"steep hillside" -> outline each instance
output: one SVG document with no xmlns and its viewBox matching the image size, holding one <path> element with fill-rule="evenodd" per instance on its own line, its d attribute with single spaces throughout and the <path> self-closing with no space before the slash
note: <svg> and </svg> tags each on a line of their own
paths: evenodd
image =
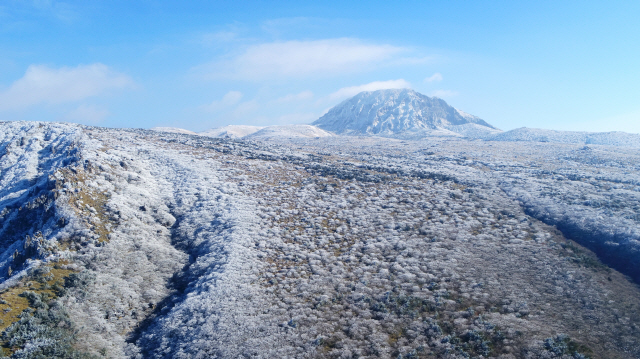
<svg viewBox="0 0 640 359">
<path fill-rule="evenodd" d="M 0 190 L 1 260 L 0 325 L 4 354 L 16 358 L 236 358 L 241 357 L 294 358 L 640 358 L 640 290 L 625 275 L 605 265 L 586 246 L 600 252 L 599 244 L 615 249 L 597 253 L 608 263 L 625 262 L 618 270 L 634 276 L 639 220 L 636 215 L 640 154 L 637 150 L 525 143 L 468 141 L 454 138 L 436 138 L 429 143 L 365 137 L 280 138 L 255 142 L 154 131 L 109 129 L 71 125 L 17 122 L 0 124 Z"/>
<path fill-rule="evenodd" d="M 415 137 L 435 134 L 452 136 L 460 135 L 474 137 L 482 137 L 501 132 L 478 117 L 460 111 L 448 105 L 444 100 L 434 97 L 429 97 L 408 89 L 400 90 L 380 90 L 372 92 L 363 92 L 345 101 L 334 107 L 312 124 L 325 130 L 339 134 L 354 135 L 403 136 Z"/>
</svg>

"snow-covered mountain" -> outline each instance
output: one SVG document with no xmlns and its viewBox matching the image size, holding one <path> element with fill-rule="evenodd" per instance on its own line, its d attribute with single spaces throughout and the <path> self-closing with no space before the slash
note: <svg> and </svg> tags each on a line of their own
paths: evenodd
<svg viewBox="0 0 640 359">
<path fill-rule="evenodd" d="M 486 137 L 501 132 L 483 120 L 477 117 L 456 109 L 449 105 L 442 99 L 435 97 L 429 97 L 409 89 L 391 89 L 369 92 L 362 92 L 355 96 L 344 101 L 331 109 L 312 124 L 325 130 L 344 135 L 373 135 L 390 137 L 413 138 L 431 135 L 463 136 L 477 138 Z"/>
</svg>

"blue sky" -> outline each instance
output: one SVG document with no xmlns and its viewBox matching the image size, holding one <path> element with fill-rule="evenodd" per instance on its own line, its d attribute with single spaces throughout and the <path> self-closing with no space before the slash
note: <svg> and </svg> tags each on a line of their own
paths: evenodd
<svg viewBox="0 0 640 359">
<path fill-rule="evenodd" d="M 427 95 L 441 97 L 455 107 L 475 115 L 504 130 L 526 127 L 566 130 L 640 132 L 640 2 L 539 1 L 533 2 L 496 1 L 360 1 L 243 1 L 190 1 L 185 3 L 176 1 L 28 1 L 6 0 L 0 3 L 0 120 L 66 121 L 112 127 L 136 127 L 173 126 L 198 131 L 230 124 L 266 125 L 312 122 L 332 106 L 362 90 L 409 87 Z"/>
</svg>

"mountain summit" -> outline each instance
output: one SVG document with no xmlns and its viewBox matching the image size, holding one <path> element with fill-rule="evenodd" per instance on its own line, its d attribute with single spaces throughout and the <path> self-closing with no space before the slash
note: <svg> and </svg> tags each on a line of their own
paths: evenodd
<svg viewBox="0 0 640 359">
<path fill-rule="evenodd" d="M 390 89 L 370 92 L 363 92 L 337 105 L 312 124 L 318 127 L 338 134 L 355 135 L 374 135 L 396 137 L 435 134 L 461 135 L 471 137 L 483 137 L 497 133 L 502 132 L 479 118 L 456 109 L 438 97 L 429 97 L 410 89 Z"/>
</svg>

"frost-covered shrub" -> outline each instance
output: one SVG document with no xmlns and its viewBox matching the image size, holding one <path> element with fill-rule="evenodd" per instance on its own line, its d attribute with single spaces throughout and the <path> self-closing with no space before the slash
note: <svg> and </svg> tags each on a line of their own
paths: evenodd
<svg viewBox="0 0 640 359">
<path fill-rule="evenodd" d="M 24 296 L 29 300 L 30 306 L 38 309 L 34 310 L 29 307 L 19 315 L 20 319 L 5 330 L 1 335 L 6 347 L 11 349 L 13 353 L 9 358 L 16 359 L 40 359 L 47 358 L 74 359 L 95 358 L 90 355 L 79 351 L 74 348 L 76 329 L 71 322 L 67 313 L 56 301 L 51 304 L 46 303 L 47 298 L 36 293 L 27 291 Z"/>
<path fill-rule="evenodd" d="M 580 349 L 584 350 L 586 348 L 581 348 L 581 346 L 570 339 L 567 335 L 563 334 L 558 335 L 544 340 L 544 349 L 554 354 L 559 357 L 566 355 L 570 356 L 571 358 L 580 359 L 589 358 L 584 354 L 579 352 Z"/>
<path fill-rule="evenodd" d="M 624 348 L 637 348 L 638 293 L 614 272 L 592 265 L 585 252 L 565 244 L 559 233 L 523 212 L 530 203 L 548 212 L 539 216 L 576 218 L 574 208 L 594 209 L 581 218 L 588 223 L 595 213 L 634 230 L 637 210 L 632 194 L 636 168 L 605 181 L 585 166 L 604 166 L 607 161 L 588 162 L 585 156 L 559 157 L 553 150 L 443 138 L 417 142 L 338 138 L 277 144 L 210 139 L 200 136 L 157 134 L 143 130 L 81 128 L 68 148 L 68 155 L 81 159 L 71 167 L 87 177 L 62 186 L 57 202 L 65 228 L 51 232 L 57 244 L 36 258 L 46 260 L 47 256 L 63 256 L 65 267 L 79 272 L 53 287 L 78 329 L 76 348 L 107 357 L 553 357 L 540 338 L 553 336 L 558 329 L 602 352 L 620 354 Z M 22 134 L 11 138 L 14 146 L 24 136 L 22 147 L 8 148 L 0 162 L 38 142 Z M 104 205 L 80 202 L 78 193 L 107 193 Z M 2 255 L 6 264 L 25 255 L 26 240 Z M 0 226 L 7 225 L 18 207 L 0 209 Z M 41 297 L 25 294 L 33 307 L 53 305 Z M 47 347 L 52 339 L 24 343 L 25 348 Z M 34 154 L 23 156 L 40 168 L 48 168 Z M 607 198 L 598 191 L 619 191 Z M 583 161 L 572 169 L 567 161 Z M 598 331 L 581 330 L 598 324 Z M 534 199 L 518 197 L 525 191 Z M 30 206 L 45 204 L 29 199 Z"/>
</svg>

